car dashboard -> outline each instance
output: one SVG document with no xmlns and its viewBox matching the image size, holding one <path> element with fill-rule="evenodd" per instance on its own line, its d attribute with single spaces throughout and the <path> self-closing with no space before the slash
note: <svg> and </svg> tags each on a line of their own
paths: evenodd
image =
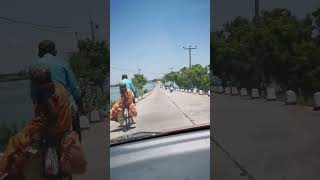
<svg viewBox="0 0 320 180">
<path fill-rule="evenodd" d="M 126 143 L 110 147 L 110 178 L 113 180 L 187 180 L 210 180 L 210 129 L 188 132 L 165 136 L 152 138 L 144 140 Z"/>
</svg>

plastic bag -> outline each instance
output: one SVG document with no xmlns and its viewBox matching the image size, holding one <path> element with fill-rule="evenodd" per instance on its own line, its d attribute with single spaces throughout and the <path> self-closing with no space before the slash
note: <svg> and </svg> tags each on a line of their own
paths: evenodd
<svg viewBox="0 0 320 180">
<path fill-rule="evenodd" d="M 86 172 L 87 161 L 86 161 L 83 150 L 79 141 L 78 134 L 74 131 L 70 131 L 62 141 L 61 144 L 61 156 L 60 163 L 59 161 L 61 171 L 67 174 L 82 174 Z"/>
<path fill-rule="evenodd" d="M 45 156 L 45 174 L 50 176 L 53 175 L 57 175 L 59 171 L 59 162 L 57 152 L 55 148 L 50 148 L 52 147 L 48 148 Z"/>
</svg>

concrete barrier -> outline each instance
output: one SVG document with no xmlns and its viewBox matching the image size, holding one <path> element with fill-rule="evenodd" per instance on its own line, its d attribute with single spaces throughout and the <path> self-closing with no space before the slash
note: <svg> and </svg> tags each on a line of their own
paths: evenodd
<svg viewBox="0 0 320 180">
<path fill-rule="evenodd" d="M 241 88 L 240 91 L 240 96 L 247 96 L 248 94 L 247 89 L 245 88 Z"/>
<path fill-rule="evenodd" d="M 199 90 L 199 95 L 203 95 L 203 91 L 201 90 Z"/>
<path fill-rule="evenodd" d="M 193 94 L 196 94 L 197 93 L 197 89 L 193 89 Z"/>
<path fill-rule="evenodd" d="M 290 90 L 286 91 L 286 99 L 285 104 L 288 105 L 296 104 L 297 103 L 297 99 L 296 94 L 293 90 Z"/>
<path fill-rule="evenodd" d="M 259 98 L 260 97 L 258 89 L 254 88 L 251 90 L 251 98 L 256 99 L 254 98 Z"/>
<path fill-rule="evenodd" d="M 90 123 L 88 118 L 86 117 L 88 116 L 81 116 L 79 117 L 80 121 L 80 128 L 83 129 L 89 129 L 90 127 Z"/>
<path fill-rule="evenodd" d="M 213 92 L 216 93 L 220 92 L 218 91 L 219 87 L 218 86 L 214 86 L 213 88 Z"/>
<path fill-rule="evenodd" d="M 219 86 L 218 89 L 218 93 L 222 94 L 224 91 L 223 86 Z"/>
<path fill-rule="evenodd" d="M 267 94 L 266 99 L 269 100 L 276 100 L 276 98 L 275 89 L 271 87 L 268 87 L 267 90 Z"/>
<path fill-rule="evenodd" d="M 317 92 L 315 93 L 313 99 L 314 97 L 313 101 L 314 99 L 314 110 L 319 110 L 320 108 L 320 92 Z"/>
<path fill-rule="evenodd" d="M 232 87 L 231 90 L 232 95 L 238 95 L 239 93 L 238 92 L 238 88 L 236 87 Z"/>
<path fill-rule="evenodd" d="M 94 122 L 92 123 L 96 122 L 100 122 L 101 121 L 100 116 L 100 115 L 99 111 L 95 110 L 90 113 L 90 117 L 89 118 L 90 122 Z"/>
<path fill-rule="evenodd" d="M 231 94 L 231 90 L 230 87 L 226 87 L 225 90 L 225 95 L 230 95 Z"/>
</svg>

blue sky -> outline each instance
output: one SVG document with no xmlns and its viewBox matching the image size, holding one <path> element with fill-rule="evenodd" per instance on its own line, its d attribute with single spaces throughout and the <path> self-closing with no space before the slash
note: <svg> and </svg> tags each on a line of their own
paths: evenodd
<svg viewBox="0 0 320 180">
<path fill-rule="evenodd" d="M 111 85 L 119 82 L 123 73 L 128 74 L 130 80 L 134 73 L 138 73 L 138 67 L 140 67 L 142 72 L 148 79 L 159 78 L 165 73 L 170 72 L 169 67 L 174 67 L 174 70 L 178 70 L 185 66 L 189 66 L 188 51 L 181 48 L 184 46 L 198 46 L 198 49 L 192 51 L 192 64 L 208 65 L 210 62 L 210 0 L 110 0 L 110 38 L 111 60 L 110 79 Z"/>
</svg>

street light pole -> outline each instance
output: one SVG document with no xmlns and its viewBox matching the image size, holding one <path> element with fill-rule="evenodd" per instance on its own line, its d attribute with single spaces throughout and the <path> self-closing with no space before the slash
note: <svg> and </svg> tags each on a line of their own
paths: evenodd
<svg viewBox="0 0 320 180">
<path fill-rule="evenodd" d="M 188 50 L 189 50 L 189 68 L 191 68 L 191 50 L 193 49 L 197 49 L 197 46 L 193 47 L 190 46 L 187 48 L 183 46 L 183 49 Z"/>
</svg>

